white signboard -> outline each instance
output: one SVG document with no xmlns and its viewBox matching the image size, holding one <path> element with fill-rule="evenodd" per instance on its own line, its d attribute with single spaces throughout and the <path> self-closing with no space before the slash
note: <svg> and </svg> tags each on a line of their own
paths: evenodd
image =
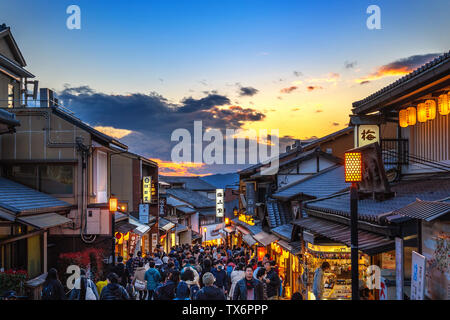
<svg viewBox="0 0 450 320">
<path fill-rule="evenodd" d="M 139 207 L 139 222 L 143 224 L 148 224 L 149 220 L 149 205 L 147 204 L 140 204 Z"/>
<path fill-rule="evenodd" d="M 222 189 L 216 189 L 216 217 L 223 217 L 224 215 L 224 190 Z"/>
<path fill-rule="evenodd" d="M 143 203 L 150 203 L 151 201 L 151 177 L 149 176 L 145 176 L 147 177 L 143 177 Z"/>
<path fill-rule="evenodd" d="M 152 250 L 155 251 L 156 249 L 157 244 L 158 240 L 158 234 L 156 233 L 152 233 Z"/>
<path fill-rule="evenodd" d="M 380 140 L 379 127 L 378 125 L 357 125 L 358 129 L 355 132 L 357 135 L 356 139 L 357 143 L 357 147 L 361 147 L 375 142 L 379 142 Z"/>
<path fill-rule="evenodd" d="M 426 258 L 418 253 L 412 250 L 412 262 L 411 285 L 411 300 L 424 300 L 424 290 L 425 272 Z"/>
</svg>

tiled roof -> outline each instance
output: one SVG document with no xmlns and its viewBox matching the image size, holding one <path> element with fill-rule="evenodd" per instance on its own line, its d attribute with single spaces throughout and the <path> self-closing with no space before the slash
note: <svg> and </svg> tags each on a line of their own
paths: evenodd
<svg viewBox="0 0 450 320">
<path fill-rule="evenodd" d="M 193 190 L 197 190 L 212 191 L 216 190 L 216 187 L 199 178 L 200 177 L 193 177 L 171 176 L 160 176 L 160 179 L 165 182 L 170 183 L 183 183 L 185 184 L 185 188 Z"/>
<path fill-rule="evenodd" d="M 446 202 L 434 201 L 429 201 L 415 200 L 417 201 L 405 207 L 395 211 L 394 213 L 402 216 L 406 216 L 411 218 L 424 220 L 427 221 L 431 221 L 444 215 L 450 213 L 450 203 Z"/>
<path fill-rule="evenodd" d="M 415 78 L 420 76 L 434 67 L 442 63 L 450 61 L 450 51 L 436 58 L 430 62 L 418 68 L 412 72 L 404 76 L 396 81 L 385 87 L 376 92 L 362 100 L 353 103 L 353 108 L 356 108 L 371 101 L 380 96 L 400 85 Z"/>
<path fill-rule="evenodd" d="M 68 209 L 73 206 L 66 202 L 60 200 L 52 196 L 35 190 L 23 185 L 4 178 L 0 177 L 0 207 L 13 212 L 17 214 L 23 212 L 53 212 L 59 210 Z"/>
<path fill-rule="evenodd" d="M 285 187 L 276 193 L 272 195 L 272 197 L 283 200 L 288 200 L 296 196 L 303 195 L 309 196 L 317 198 L 322 198 L 343 191 L 349 187 L 350 183 L 345 183 L 344 170 L 344 166 L 334 166 L 305 179 Z"/>
<path fill-rule="evenodd" d="M 166 193 L 180 200 L 188 203 L 192 205 L 196 208 L 204 208 L 215 207 L 215 201 L 192 190 L 181 188 L 172 188 L 166 190 Z"/>
<path fill-rule="evenodd" d="M 293 228 L 293 225 L 289 223 L 289 224 L 282 225 L 272 229 L 270 231 L 281 238 L 285 239 L 287 241 L 291 241 L 291 237 Z"/>
<path fill-rule="evenodd" d="M 16 119 L 15 114 L 13 114 L 5 110 L 1 109 L 0 110 L 0 123 L 4 123 L 8 125 L 16 126 L 20 124 L 20 122 Z"/>
<path fill-rule="evenodd" d="M 358 212 L 360 220 L 374 221 L 378 222 L 383 214 L 390 213 L 406 206 L 414 202 L 418 199 L 429 201 L 435 201 L 448 198 L 450 194 L 450 179 L 446 174 L 445 176 L 430 178 L 426 180 L 403 181 L 391 186 L 391 190 L 395 193 L 395 197 L 382 201 L 373 200 L 372 198 L 364 199 L 358 201 Z M 327 198 L 305 202 L 305 209 L 311 209 L 328 213 L 346 216 L 350 216 L 350 199 L 348 191 L 347 193 Z"/>
<path fill-rule="evenodd" d="M 276 200 L 274 199 L 269 198 L 266 202 L 267 210 L 267 214 L 268 212 L 267 218 L 269 225 L 272 229 L 285 224 L 289 223 L 292 219 L 291 215 L 284 209 L 283 205 Z"/>
</svg>

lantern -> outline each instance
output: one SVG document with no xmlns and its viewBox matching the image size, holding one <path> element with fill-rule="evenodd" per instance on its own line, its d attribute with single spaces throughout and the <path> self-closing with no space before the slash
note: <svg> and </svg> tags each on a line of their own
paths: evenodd
<svg viewBox="0 0 450 320">
<path fill-rule="evenodd" d="M 225 225 L 229 225 L 230 221 L 230 219 L 229 218 L 225 218 Z"/>
<path fill-rule="evenodd" d="M 440 95 L 438 98 L 438 109 L 440 114 L 443 115 L 448 115 L 450 112 L 450 91 L 449 93 Z"/>
<path fill-rule="evenodd" d="M 109 200 L 109 211 L 112 212 L 116 212 L 118 208 L 118 199 L 114 197 L 111 197 Z"/>
<path fill-rule="evenodd" d="M 403 109 L 399 111 L 399 125 L 404 128 L 408 126 L 407 119 L 407 110 L 405 109 Z"/>
<path fill-rule="evenodd" d="M 346 152 L 345 155 L 345 182 L 361 182 L 362 180 L 362 154 L 359 152 Z"/>
<path fill-rule="evenodd" d="M 408 107 L 406 110 L 406 119 L 408 126 L 417 124 L 416 123 L 416 109 L 413 107 Z"/>
<path fill-rule="evenodd" d="M 417 117 L 420 123 L 421 122 L 425 122 L 428 120 L 432 120 L 435 118 L 436 114 L 436 102 L 433 100 L 426 100 L 425 103 L 419 103 L 417 107 Z"/>
</svg>

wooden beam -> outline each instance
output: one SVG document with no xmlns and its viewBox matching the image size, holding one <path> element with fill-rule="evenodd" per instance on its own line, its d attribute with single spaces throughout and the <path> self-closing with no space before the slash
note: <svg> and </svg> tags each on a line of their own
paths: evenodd
<svg viewBox="0 0 450 320">
<path fill-rule="evenodd" d="M 36 231 L 32 232 L 22 235 L 15 237 L 13 237 L 0 241 L 0 245 L 2 245 L 20 240 L 32 237 L 36 235 L 38 235 L 44 232 L 44 230 L 38 230 L 40 231 Z"/>
</svg>

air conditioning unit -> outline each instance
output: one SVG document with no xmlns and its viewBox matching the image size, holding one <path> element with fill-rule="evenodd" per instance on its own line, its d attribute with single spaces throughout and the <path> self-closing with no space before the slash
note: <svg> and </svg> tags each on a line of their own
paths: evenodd
<svg viewBox="0 0 450 320">
<path fill-rule="evenodd" d="M 87 210 L 87 214 L 86 223 L 87 221 L 86 230 L 86 234 L 91 235 L 100 234 L 100 230 L 101 214 L 100 208 L 88 208 Z"/>
</svg>

